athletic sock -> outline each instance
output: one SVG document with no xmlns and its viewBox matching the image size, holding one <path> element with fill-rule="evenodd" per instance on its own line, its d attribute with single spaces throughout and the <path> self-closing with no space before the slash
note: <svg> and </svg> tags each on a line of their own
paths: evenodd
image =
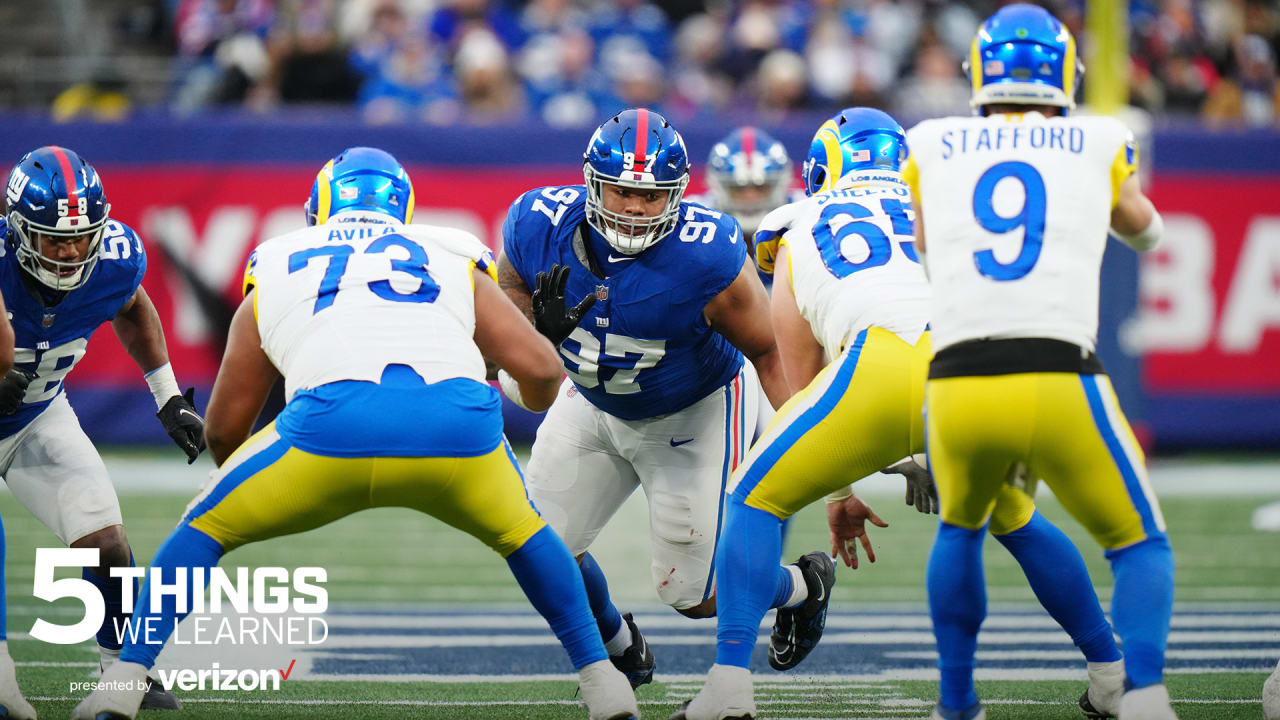
<svg viewBox="0 0 1280 720">
<path fill-rule="evenodd" d="M 1084 562 L 1077 548 L 1063 532 L 1036 511 L 1025 526 L 996 538 L 1017 560 L 1040 603 L 1070 636 L 1089 662 L 1113 662 L 1122 658 L 1114 639 L 1111 626 L 1105 618 Z"/>
<path fill-rule="evenodd" d="M 114 651 L 117 657 L 123 643 L 121 641 L 129 615 L 123 612 L 122 578 L 99 575 L 94 569 L 84 568 L 81 577 L 95 586 L 103 598 L 105 609 L 104 619 L 97 633 L 97 644 L 105 651 Z M 136 579 L 131 579 L 133 596 L 136 600 L 138 587 Z M 130 568 L 135 565 L 132 554 L 130 558 Z M 106 661 L 102 667 L 110 664 Z"/>
<path fill-rule="evenodd" d="M 941 704 L 948 709 L 966 709 L 979 701 L 972 681 L 978 632 L 986 611 L 985 581 L 981 553 L 985 529 L 971 530 L 941 522 L 927 567 L 927 585 L 930 609 L 939 658 Z"/>
<path fill-rule="evenodd" d="M 197 593 L 203 593 L 210 578 L 210 570 L 217 565 L 224 552 L 221 544 L 184 522 L 170 534 L 158 550 L 148 573 L 155 573 L 158 567 L 162 583 L 167 586 L 176 585 L 176 568 L 184 568 L 187 587 L 187 611 L 178 613 L 175 594 L 167 593 L 162 596 L 159 611 L 153 611 L 150 600 L 152 583 L 149 575 L 135 604 L 135 610 L 129 624 L 120 660 L 137 663 L 150 670 L 157 656 L 178 622 L 188 614 Z M 204 583 L 196 588 L 192 570 L 198 567 L 204 569 L 203 575 Z"/>
<path fill-rule="evenodd" d="M 780 595 L 779 585 L 790 579 L 789 573 L 777 564 L 781 549 L 781 520 L 771 513 L 747 506 L 739 498 L 731 497 L 727 503 L 725 520 L 716 554 L 718 620 L 716 664 L 747 668 L 756 641 L 761 620 Z"/>
<path fill-rule="evenodd" d="M 1127 687 L 1140 688 L 1161 683 L 1174 594 L 1174 560 L 1167 538 L 1160 535 L 1123 549 L 1107 552 L 1115 579 L 1112 603 L 1112 618 L 1123 643 Z"/>
<path fill-rule="evenodd" d="M 512 573 L 533 606 L 546 620 L 568 654 L 575 669 L 608 658 L 598 628 L 592 614 L 578 566 L 564 544 L 549 526 L 545 526 L 506 558 Z"/>
<path fill-rule="evenodd" d="M 611 602 L 607 581 L 600 566 L 589 553 L 585 553 L 579 562 L 579 567 L 592 613 L 596 620 L 600 635 L 605 641 L 606 649 L 610 655 L 620 655 L 630 647 L 632 641 L 630 629 L 623 620 L 619 611 Z"/>
</svg>

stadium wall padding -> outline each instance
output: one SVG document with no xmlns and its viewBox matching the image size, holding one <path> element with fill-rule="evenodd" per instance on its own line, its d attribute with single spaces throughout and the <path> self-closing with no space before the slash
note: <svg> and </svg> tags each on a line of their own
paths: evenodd
<svg viewBox="0 0 1280 720">
<path fill-rule="evenodd" d="M 196 386 L 202 408 L 221 356 L 220 329 L 238 300 L 242 265 L 251 247 L 270 236 L 302 226 L 302 206 L 318 167 L 350 145 L 376 145 L 394 153 L 408 168 L 416 186 L 417 221 L 464 227 L 498 248 L 500 224 L 511 201 L 524 190 L 541 185 L 581 182 L 580 161 L 590 130 L 554 130 L 536 124 L 455 129 L 423 126 L 367 127 L 347 113 L 299 113 L 267 117 L 236 112 L 188 119 L 148 113 L 121 124 L 54 124 L 37 115 L 5 115 L 0 156 L 14 160 L 38 145 L 59 144 L 74 148 L 99 168 L 114 217 L 135 227 L 148 247 L 149 269 L 144 285 L 159 310 L 179 382 Z M 1162 248 L 1141 258 L 1117 243 L 1110 243 L 1104 264 L 1099 350 L 1142 441 L 1158 450 L 1280 448 L 1280 131 L 1216 131 L 1195 124 L 1156 129 L 1149 193 L 1165 218 L 1167 233 Z M 69 397 L 90 437 L 101 443 L 167 443 L 145 383 L 108 328 L 95 334 L 86 357 L 68 378 Z M 708 122 L 681 127 L 696 168 L 691 192 L 703 187 L 701 165 L 711 146 L 733 123 Z M 800 164 L 812 130 L 823 118 L 814 115 L 771 128 Z M 529 440 L 539 418 L 507 404 L 508 432 L 514 441 Z"/>
</svg>

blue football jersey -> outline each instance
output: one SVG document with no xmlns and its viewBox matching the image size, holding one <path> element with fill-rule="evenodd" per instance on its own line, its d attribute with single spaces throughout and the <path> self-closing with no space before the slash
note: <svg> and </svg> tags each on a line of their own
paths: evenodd
<svg viewBox="0 0 1280 720">
<path fill-rule="evenodd" d="M 585 220 L 586 187 L 578 185 L 532 189 L 513 202 L 503 226 L 504 252 L 529 289 L 536 288 L 536 275 L 558 263 L 570 267 L 565 300 L 574 303 L 594 292 L 597 302 L 559 349 L 567 373 L 581 393 L 600 410 L 629 421 L 681 411 L 726 384 L 738 373 L 744 360 L 740 352 L 706 322 L 704 307 L 736 278 L 746 260 L 746 247 L 735 219 L 691 202 L 681 203 L 679 221 L 669 236 L 637 255 L 616 254 Z M 593 273 L 579 253 L 590 253 L 606 278 Z"/>
<path fill-rule="evenodd" d="M 7 243 L 0 245 L 0 287 L 15 335 L 14 365 L 36 373 L 17 412 L 0 418 L 0 437 L 8 437 L 26 426 L 63 390 L 63 380 L 85 353 L 89 339 L 97 328 L 113 318 L 139 287 L 146 269 L 146 258 L 140 238 L 129 226 L 110 219 L 104 227 L 99 259 L 85 285 L 66 293 L 56 304 L 48 306 L 23 280 L 27 273 L 21 266 L 16 254 Z M 0 238 L 8 236 L 7 222 L 0 218 Z"/>
</svg>

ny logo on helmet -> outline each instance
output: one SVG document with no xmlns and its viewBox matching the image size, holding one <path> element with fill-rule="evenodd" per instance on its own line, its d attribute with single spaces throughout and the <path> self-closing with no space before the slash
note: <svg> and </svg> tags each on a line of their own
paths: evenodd
<svg viewBox="0 0 1280 720">
<path fill-rule="evenodd" d="M 10 207 L 14 206 L 19 200 L 26 186 L 30 180 L 29 176 L 19 168 L 15 167 L 9 179 L 7 187 L 6 196 L 8 203 Z"/>
</svg>

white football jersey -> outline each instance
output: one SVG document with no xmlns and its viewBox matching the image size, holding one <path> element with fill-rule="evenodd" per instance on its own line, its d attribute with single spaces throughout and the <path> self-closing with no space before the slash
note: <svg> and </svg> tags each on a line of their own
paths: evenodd
<svg viewBox="0 0 1280 720">
<path fill-rule="evenodd" d="M 933 289 L 932 334 L 935 351 L 971 339 L 1026 337 L 1059 339 L 1093 350 L 1096 341 L 1100 268 L 1113 209 L 1121 182 L 1136 169 L 1137 157 L 1131 133 L 1117 120 L 1104 117 L 1046 117 L 1036 112 L 978 117 L 951 117 L 922 122 L 906 134 L 910 155 L 903 177 L 917 193 L 927 241 L 926 263 Z"/>
<path fill-rule="evenodd" d="M 270 239 L 253 251 L 246 272 L 246 285 L 256 288 L 255 313 L 264 351 L 286 380 L 286 395 L 340 380 L 379 381 L 387 364 L 402 364 L 413 368 L 428 383 L 459 377 L 485 382 L 485 364 L 473 338 L 475 325 L 473 267 L 492 272 L 493 260 L 487 248 L 471 233 L 444 227 L 383 222 L 352 222 L 339 219 Z"/>
<path fill-rule="evenodd" d="M 766 217 L 761 227 L 789 227 L 782 239 L 789 251 L 790 283 L 798 307 L 831 360 L 860 332 L 871 326 L 887 329 L 914 346 L 929 323 L 930 292 L 922 267 L 915 256 L 909 189 L 900 182 L 876 180 L 856 182 L 780 208 Z"/>
</svg>

